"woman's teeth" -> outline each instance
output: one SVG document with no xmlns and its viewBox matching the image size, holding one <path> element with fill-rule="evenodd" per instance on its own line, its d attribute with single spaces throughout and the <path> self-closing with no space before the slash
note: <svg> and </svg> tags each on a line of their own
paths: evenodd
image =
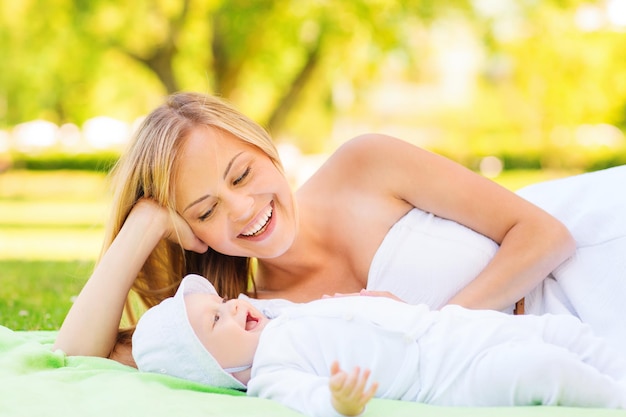
<svg viewBox="0 0 626 417">
<path fill-rule="evenodd" d="M 271 206 L 268 206 L 267 210 L 258 218 L 255 224 L 254 224 L 244 232 L 241 234 L 244 236 L 249 236 L 247 237 L 253 236 L 258 234 L 262 231 L 269 221 L 272 216 L 273 211 Z"/>
</svg>

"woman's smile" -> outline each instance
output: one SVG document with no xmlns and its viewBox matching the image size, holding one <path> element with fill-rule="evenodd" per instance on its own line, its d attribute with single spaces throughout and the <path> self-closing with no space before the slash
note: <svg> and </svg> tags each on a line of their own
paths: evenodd
<svg viewBox="0 0 626 417">
<path fill-rule="evenodd" d="M 256 218 L 255 217 L 238 237 L 253 240 L 260 240 L 262 239 L 273 230 L 274 226 L 274 203 L 272 201 Z"/>
</svg>

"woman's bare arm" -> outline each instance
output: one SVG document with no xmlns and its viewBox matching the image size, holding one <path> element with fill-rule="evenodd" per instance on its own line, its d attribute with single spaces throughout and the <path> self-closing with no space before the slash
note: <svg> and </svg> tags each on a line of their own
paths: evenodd
<svg viewBox="0 0 626 417">
<path fill-rule="evenodd" d="M 54 345 L 54 349 L 60 349 L 69 355 L 82 355 L 108 357 L 115 343 L 118 330 L 126 298 L 135 279 L 147 258 L 165 232 L 165 220 L 162 213 L 149 205 L 137 205 L 131 212 L 115 239 L 99 262 L 91 276 L 76 299 L 61 327 Z"/>
<path fill-rule="evenodd" d="M 354 186 L 368 187 L 369 192 L 387 193 L 392 198 L 462 224 L 500 243 L 500 248 L 488 266 L 468 285 L 448 302 L 472 308 L 503 309 L 513 304 L 538 284 L 555 268 L 570 256 L 575 250 L 574 240 L 564 225 L 545 211 L 521 198 L 514 193 L 452 161 L 414 146 L 401 140 L 381 135 L 368 135 L 356 139 L 345 145 L 346 158 L 342 159 L 345 168 L 359 183 Z M 363 167 L 367 167 L 367 172 L 361 175 L 354 174 L 363 171 Z"/>
<path fill-rule="evenodd" d="M 134 281 L 146 260 L 161 239 L 171 237 L 173 228 L 169 213 L 151 200 L 143 199 L 135 205 L 112 244 L 105 253 L 74 303 L 60 329 L 53 348 L 62 350 L 69 355 L 80 355 L 108 357 L 114 347 L 126 298 Z M 206 251 L 207 246 L 195 237 L 182 218 L 177 218 L 179 234 L 188 249 L 200 252 Z"/>
</svg>

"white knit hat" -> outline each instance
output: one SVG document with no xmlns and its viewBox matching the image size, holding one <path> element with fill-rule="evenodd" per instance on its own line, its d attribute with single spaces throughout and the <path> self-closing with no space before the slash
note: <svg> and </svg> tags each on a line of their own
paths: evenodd
<svg viewBox="0 0 626 417">
<path fill-rule="evenodd" d="M 167 298 L 143 314 L 138 323 L 132 338 L 132 353 L 139 370 L 141 371 L 165 374 L 213 386 L 235 389 L 246 389 L 245 385 L 236 379 L 222 368 L 211 354 L 205 348 L 196 335 L 189 321 L 183 297 L 188 294 L 199 293 L 205 293 L 218 295 L 214 287 L 206 278 L 191 273 L 183 279 L 174 297 Z M 231 373 L 241 369 L 232 369 Z"/>
</svg>

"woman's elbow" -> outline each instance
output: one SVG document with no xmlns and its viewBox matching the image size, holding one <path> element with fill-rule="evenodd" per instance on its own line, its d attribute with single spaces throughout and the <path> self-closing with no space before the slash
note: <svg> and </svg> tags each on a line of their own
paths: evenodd
<svg viewBox="0 0 626 417">
<path fill-rule="evenodd" d="M 554 248 L 558 248 L 558 251 L 561 255 L 563 261 L 573 256 L 576 250 L 576 242 L 570 230 L 561 222 L 555 219 L 554 219 L 550 228 L 548 228 L 550 237 L 549 241 L 550 241 Z"/>
</svg>

